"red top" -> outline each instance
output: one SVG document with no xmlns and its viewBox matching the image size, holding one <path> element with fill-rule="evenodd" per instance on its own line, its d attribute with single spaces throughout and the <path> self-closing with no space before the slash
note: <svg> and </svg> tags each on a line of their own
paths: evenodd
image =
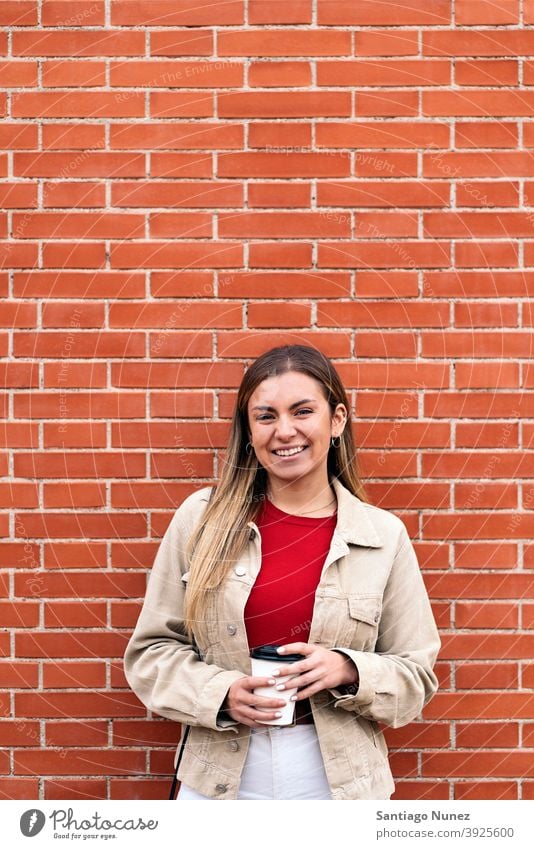
<svg viewBox="0 0 534 849">
<path fill-rule="evenodd" d="M 244 613 L 247 636 L 250 649 L 267 644 L 280 645 L 293 642 L 308 642 L 316 590 L 337 521 L 337 512 L 330 516 L 321 518 L 294 515 L 284 512 L 266 499 L 256 523 L 261 534 L 262 548 L 261 568 L 247 600 Z"/>
</svg>

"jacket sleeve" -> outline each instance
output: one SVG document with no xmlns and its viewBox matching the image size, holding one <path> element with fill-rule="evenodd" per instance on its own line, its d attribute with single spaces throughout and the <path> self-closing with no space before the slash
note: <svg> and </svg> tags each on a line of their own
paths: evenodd
<svg viewBox="0 0 534 849">
<path fill-rule="evenodd" d="M 359 651 L 344 647 L 335 649 L 351 657 L 359 672 L 359 685 L 356 695 L 343 695 L 335 687 L 329 690 L 336 698 L 335 707 L 355 712 L 367 719 L 383 722 L 386 726 L 400 727 L 414 720 L 437 690 L 438 684 L 433 668 L 441 643 L 426 590 L 412 543 L 403 523 L 398 547 L 383 596 L 382 609 L 377 642 L 375 651 Z"/>
<path fill-rule="evenodd" d="M 178 508 L 161 542 L 150 574 L 144 602 L 136 625 L 125 651 L 124 670 L 129 686 L 147 708 L 162 716 L 178 722 L 220 730 L 239 725 L 232 720 L 226 722 L 217 716 L 230 686 L 236 679 L 244 677 L 244 673 L 225 669 L 202 661 L 186 634 L 182 617 L 186 586 L 182 577 L 188 569 L 184 551 L 189 532 L 185 526 L 182 508 Z"/>
</svg>

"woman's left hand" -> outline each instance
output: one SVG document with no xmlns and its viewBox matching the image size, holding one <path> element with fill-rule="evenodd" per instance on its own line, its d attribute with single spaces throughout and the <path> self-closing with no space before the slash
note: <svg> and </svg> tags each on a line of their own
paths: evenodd
<svg viewBox="0 0 534 849">
<path fill-rule="evenodd" d="M 333 688 L 345 684 L 358 683 L 358 669 L 348 656 L 336 651 L 327 649 L 318 645 L 300 642 L 283 645 L 285 652 L 280 654 L 280 665 L 270 674 L 275 678 L 287 675 L 297 676 L 288 681 L 283 685 L 285 689 L 300 688 L 294 700 L 302 700 L 324 689 Z M 284 664 L 284 653 L 294 653 L 306 655 L 305 659 L 289 664 Z M 284 689 L 280 693 L 283 695 Z"/>
</svg>

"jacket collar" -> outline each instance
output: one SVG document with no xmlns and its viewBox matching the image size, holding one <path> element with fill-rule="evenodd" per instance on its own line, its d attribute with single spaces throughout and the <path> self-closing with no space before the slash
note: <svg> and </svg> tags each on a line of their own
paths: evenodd
<svg viewBox="0 0 534 849">
<path fill-rule="evenodd" d="M 335 530 L 336 535 L 347 543 L 351 543 L 368 547 L 381 547 L 383 542 L 369 516 L 368 509 L 364 503 L 341 483 L 337 478 L 333 478 L 332 483 L 338 503 L 337 511 L 337 522 Z M 250 521 L 246 524 L 251 527 L 251 538 L 258 529 L 254 522 Z"/>
<path fill-rule="evenodd" d="M 338 519 L 335 532 L 346 542 L 369 547 L 381 547 L 383 542 L 369 515 L 369 510 L 365 503 L 344 486 L 336 477 L 331 480 L 338 502 Z"/>
</svg>

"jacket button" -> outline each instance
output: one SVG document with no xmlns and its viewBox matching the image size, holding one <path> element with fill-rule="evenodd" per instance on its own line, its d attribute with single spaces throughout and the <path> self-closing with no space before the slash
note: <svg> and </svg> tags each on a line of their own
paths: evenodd
<svg viewBox="0 0 534 849">
<path fill-rule="evenodd" d="M 236 575 L 241 577 L 246 575 L 246 568 L 243 566 L 237 566 L 234 570 L 234 571 Z"/>
<path fill-rule="evenodd" d="M 228 744 L 231 751 L 238 751 L 239 749 L 239 745 L 237 741 L 233 740 L 228 742 Z"/>
<path fill-rule="evenodd" d="M 227 630 L 228 634 L 232 636 L 236 634 L 237 632 L 237 628 L 234 624 L 230 624 L 228 625 L 227 626 Z"/>
<path fill-rule="evenodd" d="M 218 794 L 225 793 L 228 788 L 228 784 L 217 784 L 215 788 L 216 793 Z"/>
</svg>

